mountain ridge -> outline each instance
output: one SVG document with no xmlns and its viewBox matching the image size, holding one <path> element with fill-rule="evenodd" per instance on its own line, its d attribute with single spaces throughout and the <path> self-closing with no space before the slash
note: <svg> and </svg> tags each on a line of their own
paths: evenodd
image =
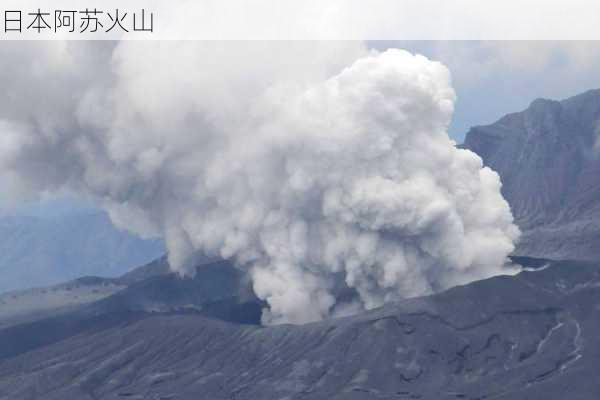
<svg viewBox="0 0 600 400">
<path fill-rule="evenodd" d="M 0 398 L 26 399 L 43 397 L 50 400 L 134 398 L 185 399 L 205 398 L 216 399 L 294 398 L 319 399 L 483 399 L 590 399 L 600 388 L 595 376 L 595 365 L 600 359 L 600 319 L 590 308 L 600 292 L 600 270 L 595 263 L 552 263 L 546 268 L 513 276 L 501 276 L 453 288 L 435 295 L 405 300 L 357 315 L 298 326 L 284 325 L 269 327 L 246 325 L 201 313 L 201 309 L 167 308 L 160 310 L 130 308 L 119 301 L 108 308 L 94 306 L 86 319 L 69 319 L 81 324 L 64 330 L 64 336 L 47 343 L 32 342 L 27 346 L 0 354 Z M 50 325 L 44 321 L 28 329 L 22 325 L 0 331 L 0 343 L 11 343 Z M 150 282 L 161 277 L 155 276 L 139 282 Z"/>
<path fill-rule="evenodd" d="M 460 147 L 476 152 L 486 165 L 498 172 L 502 181 L 502 193 L 510 205 L 516 222 L 524 233 L 514 254 L 539 258 L 593 260 L 600 260 L 600 89 L 594 89 L 561 101 L 542 99 L 534 100 L 526 110 L 504 116 L 493 124 L 473 127 L 467 134 L 464 144 Z"/>
</svg>

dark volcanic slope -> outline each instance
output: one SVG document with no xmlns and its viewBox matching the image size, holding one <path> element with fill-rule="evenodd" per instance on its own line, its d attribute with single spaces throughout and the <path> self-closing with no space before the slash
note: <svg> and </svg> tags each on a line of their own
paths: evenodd
<svg viewBox="0 0 600 400">
<path fill-rule="evenodd" d="M 556 265 L 538 272 L 525 272 L 515 277 L 498 277 L 461 287 L 430 297 L 410 300 L 358 316 L 302 326 L 263 327 L 233 324 L 205 317 L 199 313 L 182 313 L 175 310 L 165 313 L 109 313 L 113 319 L 49 345 L 0 358 L 0 399 L 84 400 L 89 399 L 254 399 L 541 399 L 597 399 L 600 392 L 597 370 L 600 360 L 600 268 L 589 265 Z"/>
<path fill-rule="evenodd" d="M 73 317 L 72 311 L 77 310 L 76 316 L 81 318 L 81 313 L 94 314 L 118 311 L 166 312 L 176 310 L 201 310 L 205 314 L 217 313 L 221 319 L 238 321 L 244 323 L 258 323 L 261 305 L 255 297 L 245 276 L 228 261 L 208 259 L 201 261 L 193 278 L 180 279 L 177 275 L 170 271 L 166 257 L 163 257 L 116 278 L 83 277 L 66 283 L 49 287 L 10 292 L 0 295 L 0 329 L 63 315 Z"/>
<path fill-rule="evenodd" d="M 100 299 L 93 302 L 69 298 L 56 309 L 52 303 L 44 309 L 24 307 L 17 316 L 4 304 L 0 303 L 0 360 L 62 341 L 72 336 L 120 326 L 124 323 L 143 318 L 151 314 L 192 313 L 240 324 L 259 324 L 263 304 L 255 297 L 244 274 L 227 261 L 211 261 L 197 267 L 197 272 L 193 278 L 181 278 L 166 269 L 166 259 L 162 258 L 121 277 L 110 280 L 109 288 L 92 296 Z M 36 289 L 41 292 L 64 287 L 85 300 L 93 298 L 88 292 L 97 292 L 99 287 L 107 285 L 106 279 L 89 277 L 48 289 Z M 24 296 L 29 306 L 31 293 L 27 292 L 14 300 L 17 305 Z"/>
<path fill-rule="evenodd" d="M 83 277 L 64 283 L 52 286 L 15 291 L 0 294 L 0 329 L 13 325 L 37 320 L 66 313 L 80 307 L 110 296 L 144 280 L 172 274 L 169 269 L 167 258 L 163 256 L 143 266 L 137 268 L 117 278 L 105 278 L 90 276 Z M 197 282 L 209 280 L 211 272 L 215 270 L 209 266 L 198 277 Z M 229 264 L 224 271 L 219 270 L 215 277 L 219 278 L 231 273 L 233 266 Z"/>
<path fill-rule="evenodd" d="M 535 100 L 526 111 L 507 115 L 492 125 L 475 127 L 468 132 L 463 146 L 481 155 L 485 163 L 500 174 L 503 184 L 503 194 L 510 204 L 517 222 L 525 233 L 516 254 L 527 256 L 558 259 L 600 260 L 600 90 L 593 90 L 563 101 Z"/>
</svg>

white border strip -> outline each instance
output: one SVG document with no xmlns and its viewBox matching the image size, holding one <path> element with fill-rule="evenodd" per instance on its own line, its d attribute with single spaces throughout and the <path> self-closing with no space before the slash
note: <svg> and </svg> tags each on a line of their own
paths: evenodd
<svg viewBox="0 0 600 400">
<path fill-rule="evenodd" d="M 387 0 L 119 0 L 1 0 L 0 5 L 0 40 L 111 40 L 118 39 L 153 40 L 406 40 L 600 40 L 600 2 L 593 0 Z M 72 32 L 55 31 L 55 11 L 66 10 L 83 11 L 87 9 L 114 13 L 116 9 L 130 18 L 143 9 L 153 15 L 153 32 L 126 32 L 117 29 L 108 33 L 100 29 L 95 32 L 79 32 L 79 28 Z M 5 11 L 22 11 L 22 32 L 5 32 Z M 39 32 L 27 27 L 38 9 L 45 13 L 50 27 Z M 104 19 L 105 30 L 110 21 Z"/>
</svg>

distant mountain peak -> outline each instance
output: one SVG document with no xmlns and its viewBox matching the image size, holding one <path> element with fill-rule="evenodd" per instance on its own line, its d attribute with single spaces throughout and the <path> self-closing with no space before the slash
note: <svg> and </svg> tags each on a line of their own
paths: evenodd
<svg viewBox="0 0 600 400">
<path fill-rule="evenodd" d="M 528 108 L 529 109 L 538 109 L 552 107 L 556 107 L 561 105 L 560 101 L 544 98 L 537 98 L 531 102 Z"/>
<path fill-rule="evenodd" d="M 559 259 L 600 260 L 600 164 L 600 157 L 594 156 L 600 140 L 600 89 L 593 89 L 561 101 L 542 99 L 535 99 L 526 110 L 506 115 L 493 124 L 474 127 L 467 134 L 463 148 L 470 149 L 481 156 L 485 164 L 499 173 L 503 184 L 502 192 L 509 203 L 514 216 L 524 235 L 517 249 L 517 255 Z"/>
<path fill-rule="evenodd" d="M 594 99 L 599 99 L 600 101 L 600 88 L 595 88 L 597 89 L 591 89 L 576 95 L 572 96 L 561 101 L 561 103 L 579 102 L 582 101 L 586 102 L 591 100 Z"/>
</svg>

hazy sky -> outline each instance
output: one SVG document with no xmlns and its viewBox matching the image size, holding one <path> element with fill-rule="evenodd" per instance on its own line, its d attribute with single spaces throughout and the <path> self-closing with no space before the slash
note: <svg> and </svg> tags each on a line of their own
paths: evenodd
<svg viewBox="0 0 600 400">
<path fill-rule="evenodd" d="M 457 94 L 456 108 L 449 134 L 460 143 L 471 126 L 490 124 L 505 114 L 523 110 L 535 99 L 540 97 L 560 100 L 600 86 L 600 43 L 580 41 L 548 41 L 544 42 L 518 41 L 493 41 L 489 42 L 467 41 L 447 41 L 387 42 L 371 42 L 372 47 L 379 49 L 391 47 L 401 47 L 442 62 L 450 69 L 453 77 L 453 85 Z"/>
<path fill-rule="evenodd" d="M 556 99 L 563 99 L 590 89 L 600 87 L 600 44 L 596 42 L 532 42 L 522 41 L 518 42 L 436 41 L 420 41 L 402 42 L 378 41 L 369 43 L 370 47 L 381 50 L 392 47 L 404 48 L 442 62 L 450 69 L 457 98 L 455 112 L 449 131 L 451 137 L 460 143 L 471 126 L 492 123 L 506 113 L 524 110 L 532 100 L 541 97 Z M 30 204 L 21 211 L 37 215 L 63 213 L 72 207 L 74 211 L 79 210 L 72 200 L 46 202 L 41 205 Z"/>
</svg>

